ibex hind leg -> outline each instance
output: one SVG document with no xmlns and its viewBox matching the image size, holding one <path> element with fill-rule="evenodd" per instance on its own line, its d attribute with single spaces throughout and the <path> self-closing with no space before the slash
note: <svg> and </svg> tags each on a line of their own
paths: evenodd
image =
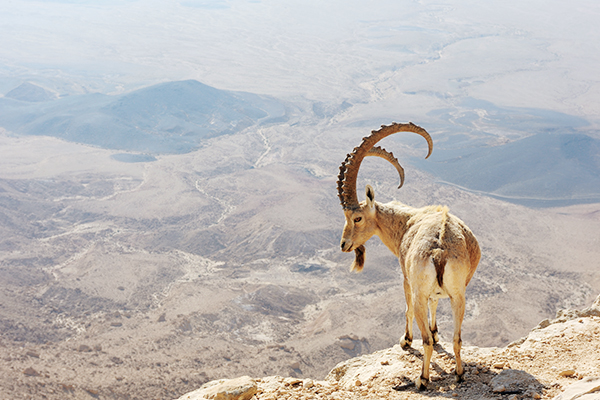
<svg viewBox="0 0 600 400">
<path fill-rule="evenodd" d="M 407 349 L 412 346 L 413 336 L 414 305 L 413 302 L 412 290 L 406 278 L 404 280 L 404 289 L 406 304 L 406 320 L 405 333 L 404 337 L 400 340 L 400 344 L 403 349 Z"/>
<path fill-rule="evenodd" d="M 422 390 L 426 389 L 430 378 L 430 363 L 433 351 L 433 340 L 428 320 L 427 319 L 427 311 L 428 301 L 426 296 L 417 294 L 415 309 L 415 314 L 416 320 L 422 335 L 424 355 L 423 356 L 423 362 L 421 375 L 415 382 L 418 389 Z"/>
<path fill-rule="evenodd" d="M 439 300 L 440 299 L 430 299 L 429 302 L 430 325 L 430 328 L 433 340 L 433 344 L 437 344 L 439 341 L 439 337 L 437 324 L 436 317 L 436 312 Z"/>
<path fill-rule="evenodd" d="M 453 314 L 454 326 L 453 348 L 456 362 L 456 382 L 463 382 L 464 369 L 462 364 L 461 355 L 462 340 L 461 337 L 461 326 L 463 321 L 465 309 L 465 298 L 463 294 L 458 294 L 451 297 L 451 305 Z"/>
</svg>

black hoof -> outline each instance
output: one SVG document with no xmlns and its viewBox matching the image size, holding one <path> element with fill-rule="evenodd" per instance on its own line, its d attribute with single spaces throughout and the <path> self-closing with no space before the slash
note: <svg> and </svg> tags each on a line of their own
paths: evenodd
<svg viewBox="0 0 600 400">
<path fill-rule="evenodd" d="M 460 375 L 457 374 L 456 377 L 456 382 L 459 383 L 464 382 L 464 373 Z"/>
<path fill-rule="evenodd" d="M 412 339 L 403 338 L 400 342 L 401 347 L 405 350 L 411 347 L 412 343 Z"/>
<path fill-rule="evenodd" d="M 423 377 L 420 377 L 416 379 L 415 384 L 418 390 L 425 390 L 427 389 L 427 385 L 429 381 L 428 379 L 424 379 Z"/>
</svg>

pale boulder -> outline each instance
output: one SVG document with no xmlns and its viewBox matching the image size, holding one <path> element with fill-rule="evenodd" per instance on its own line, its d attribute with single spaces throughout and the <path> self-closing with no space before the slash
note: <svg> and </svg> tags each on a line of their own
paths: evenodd
<svg viewBox="0 0 600 400">
<path fill-rule="evenodd" d="M 207 383 L 197 390 L 186 394 L 177 400 L 249 400 L 257 391 L 257 385 L 254 380 L 247 376 L 243 376 L 233 379 L 225 379 L 213 381 Z"/>
<path fill-rule="evenodd" d="M 600 377 L 587 377 L 568 386 L 564 392 L 554 397 L 553 400 L 596 400 L 600 398 Z"/>
</svg>

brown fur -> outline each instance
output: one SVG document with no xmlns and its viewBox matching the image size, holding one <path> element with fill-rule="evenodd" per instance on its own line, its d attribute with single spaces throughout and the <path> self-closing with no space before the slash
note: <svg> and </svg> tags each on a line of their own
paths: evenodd
<svg viewBox="0 0 600 400">
<path fill-rule="evenodd" d="M 448 207 L 444 206 L 445 207 L 438 207 L 436 209 L 442 213 L 442 219 L 440 223 L 439 235 L 438 242 L 439 247 L 432 250 L 431 258 L 435 268 L 436 272 L 437 281 L 440 288 L 443 286 L 443 277 L 447 260 L 444 245 L 446 241 L 446 232 L 448 220 Z"/>
<path fill-rule="evenodd" d="M 364 266 L 365 258 L 365 247 L 361 245 L 355 249 L 355 259 L 351 267 L 351 271 L 358 272 L 356 273 L 362 272 Z"/>
<path fill-rule="evenodd" d="M 446 259 L 443 250 L 439 249 L 434 249 L 432 253 L 432 259 L 436 272 L 436 276 L 438 284 L 440 288 L 443 286 L 443 277 L 447 260 Z"/>
</svg>

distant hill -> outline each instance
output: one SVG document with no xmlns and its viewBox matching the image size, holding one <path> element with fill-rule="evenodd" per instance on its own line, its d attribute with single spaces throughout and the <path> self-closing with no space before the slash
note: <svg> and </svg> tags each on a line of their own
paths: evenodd
<svg viewBox="0 0 600 400">
<path fill-rule="evenodd" d="M 94 94 L 67 97 L 52 101 L 32 103 L 24 100 L 24 95 L 16 96 L 14 90 L 0 99 L 0 126 L 19 134 L 52 136 L 75 142 L 88 144 L 106 148 L 154 154 L 177 154 L 189 152 L 200 147 L 207 138 L 235 132 L 262 121 L 286 116 L 284 107 L 274 99 L 247 93 L 223 91 L 192 80 L 160 84 L 118 96 Z M 20 92 L 26 92 L 20 85 Z"/>
<path fill-rule="evenodd" d="M 580 133 L 541 133 L 495 147 L 460 149 L 462 150 L 436 149 L 430 160 L 416 160 L 416 164 L 447 182 L 475 191 L 482 192 L 509 201 L 535 207 L 544 206 L 557 206 L 600 201 L 600 140 Z"/>
<path fill-rule="evenodd" d="M 54 94 L 39 86 L 29 82 L 25 82 L 19 86 L 9 92 L 5 94 L 5 97 L 17 100 L 29 102 L 39 102 L 50 101 L 56 99 L 56 97 Z"/>
</svg>

